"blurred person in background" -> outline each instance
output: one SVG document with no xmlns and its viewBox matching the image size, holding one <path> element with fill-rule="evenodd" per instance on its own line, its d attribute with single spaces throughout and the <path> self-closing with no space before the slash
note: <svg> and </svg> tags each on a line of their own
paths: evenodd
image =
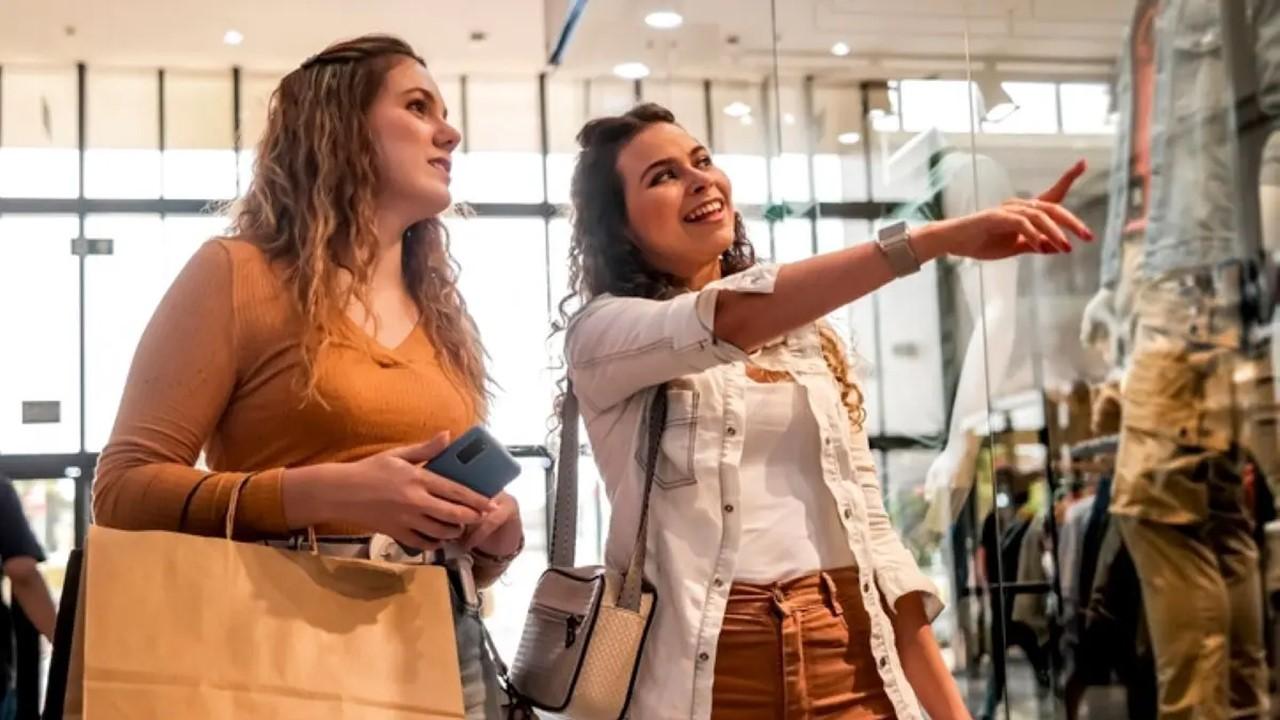
<svg viewBox="0 0 1280 720">
<path fill-rule="evenodd" d="M 322 553 L 403 562 L 447 562 L 450 571 L 458 648 L 468 718 L 499 717 L 503 700 L 493 661 L 484 649 L 475 586 L 493 583 L 523 547 L 523 530 L 516 502 L 505 492 L 491 500 L 421 467 L 469 428 L 484 421 L 489 398 L 482 346 L 460 293 L 441 214 L 450 208 L 451 155 L 460 142 L 439 89 L 421 58 L 404 41 L 388 36 L 366 36 L 331 46 L 285 76 L 273 94 L 250 188 L 232 212 L 232 233 L 201 246 L 164 296 L 138 346 L 110 441 L 101 455 L 94 491 L 95 522 L 124 530 L 162 530 L 221 536 L 233 488 L 245 482 L 235 517 L 234 539 L 294 547 L 314 527 Z M 193 466 L 204 449 L 210 471 Z"/>
<path fill-rule="evenodd" d="M 56 609 L 48 587 L 37 566 L 45 560 L 44 552 L 37 541 L 25 515 L 21 501 L 12 483 L 0 475 L 0 579 L 9 578 L 10 596 L 40 634 L 52 642 L 56 621 Z M 10 609 L 0 601 L 0 720 L 12 720 L 16 711 L 16 699 L 13 684 L 15 677 L 15 646 Z"/>
</svg>

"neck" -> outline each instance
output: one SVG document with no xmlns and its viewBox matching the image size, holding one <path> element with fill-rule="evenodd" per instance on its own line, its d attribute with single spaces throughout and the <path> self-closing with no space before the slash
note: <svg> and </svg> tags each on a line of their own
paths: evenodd
<svg viewBox="0 0 1280 720">
<path fill-rule="evenodd" d="M 399 281 L 402 276 L 403 240 L 405 233 L 410 225 L 401 220 L 390 216 L 390 213 L 383 212 L 379 214 L 377 226 L 378 244 L 378 255 L 374 266 L 372 282 L 375 287 L 387 287 Z"/>
<path fill-rule="evenodd" d="M 718 280 L 722 277 L 720 260 L 717 258 L 714 262 L 696 272 L 692 277 L 688 278 L 686 284 L 689 289 L 697 291 L 714 281 Z"/>
</svg>

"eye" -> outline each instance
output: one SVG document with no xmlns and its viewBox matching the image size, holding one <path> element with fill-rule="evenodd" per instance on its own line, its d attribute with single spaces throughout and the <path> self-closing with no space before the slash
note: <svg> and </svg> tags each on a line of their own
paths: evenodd
<svg viewBox="0 0 1280 720">
<path fill-rule="evenodd" d="M 425 101 L 418 99 L 410 102 L 407 106 L 407 108 L 416 114 L 424 116 L 428 114 L 428 107 Z"/>
<path fill-rule="evenodd" d="M 676 175 L 674 171 L 668 168 L 656 172 L 652 178 L 650 185 L 656 185 L 667 180 L 675 179 Z"/>
<path fill-rule="evenodd" d="M 710 155 L 706 155 L 700 157 L 695 160 L 695 167 L 700 169 L 704 169 L 712 166 L 713 164 Z"/>
</svg>

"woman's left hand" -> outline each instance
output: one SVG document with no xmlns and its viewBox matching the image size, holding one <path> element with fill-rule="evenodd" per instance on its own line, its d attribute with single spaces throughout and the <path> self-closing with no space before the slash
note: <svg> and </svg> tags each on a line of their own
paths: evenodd
<svg viewBox="0 0 1280 720">
<path fill-rule="evenodd" d="M 1082 221 L 1061 205 L 1073 184 L 1086 170 L 1085 161 L 1079 161 L 1064 173 L 1054 185 L 1034 199 L 1011 199 L 996 208 L 949 220 L 933 223 L 917 230 L 912 243 L 922 261 L 946 254 L 983 260 L 997 260 L 1029 253 L 1052 254 L 1070 252 L 1073 247 L 1068 232 L 1086 241 L 1093 241 L 1093 234 Z"/>
<path fill-rule="evenodd" d="M 479 523 L 473 525 L 463 541 L 467 550 L 478 550 L 493 557 L 507 557 L 519 549 L 524 534 L 517 501 L 505 491 L 493 498 L 498 506 L 497 510 L 485 514 Z"/>
</svg>

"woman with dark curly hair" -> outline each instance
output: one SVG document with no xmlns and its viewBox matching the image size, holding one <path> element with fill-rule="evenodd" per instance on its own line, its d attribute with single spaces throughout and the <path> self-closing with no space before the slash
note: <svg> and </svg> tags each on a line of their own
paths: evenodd
<svg viewBox="0 0 1280 720">
<path fill-rule="evenodd" d="M 929 626 L 942 601 L 889 524 L 865 428 L 862 398 L 841 343 L 821 318 L 943 254 L 994 260 L 1030 252 L 1070 252 L 1067 231 L 1090 240 L 1088 228 L 1058 204 L 1085 167 L 1079 163 L 1038 200 L 1011 200 L 997 209 L 917 228 L 893 226 L 876 241 L 782 266 L 757 265 L 726 176 L 703 147 L 664 108 L 645 104 L 625 114 L 591 121 L 578 136 L 582 149 L 572 186 L 571 301 L 584 303 L 568 322 L 566 349 L 570 390 L 576 394 L 613 509 L 606 563 L 624 570 L 635 538 L 644 490 L 645 416 L 658 391 L 667 393 L 668 412 L 652 496 L 646 577 L 658 592 L 654 620 L 634 689 L 632 718 L 922 718 L 945 720 L 969 717 Z"/>
</svg>

